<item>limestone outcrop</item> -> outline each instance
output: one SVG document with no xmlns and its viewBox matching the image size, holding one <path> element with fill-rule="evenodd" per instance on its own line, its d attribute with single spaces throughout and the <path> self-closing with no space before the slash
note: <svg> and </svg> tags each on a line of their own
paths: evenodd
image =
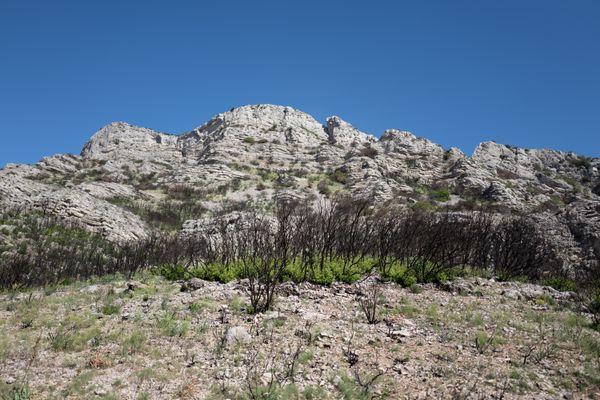
<svg viewBox="0 0 600 400">
<path fill-rule="evenodd" d="M 392 129 L 385 131 L 379 138 L 362 132 L 337 116 L 329 117 L 324 124 L 305 113 L 290 107 L 270 105 L 250 105 L 224 112 L 185 134 L 173 135 L 118 122 L 107 125 L 92 136 L 79 155 L 58 155 L 45 158 L 35 165 L 7 165 L 0 172 L 0 200 L 2 204 L 53 213 L 63 218 L 75 220 L 112 240 L 136 240 L 153 232 L 148 215 L 165 212 L 187 232 L 195 226 L 193 221 L 236 210 L 241 204 L 251 202 L 267 207 L 275 198 L 284 196 L 314 202 L 338 192 L 371 198 L 376 202 L 401 207 L 459 210 L 490 205 L 497 212 L 534 214 L 572 258 L 583 257 L 600 243 L 600 160 L 554 150 L 523 149 L 491 142 L 482 142 L 470 158 L 457 148 L 447 149 L 409 132 Z"/>
</svg>

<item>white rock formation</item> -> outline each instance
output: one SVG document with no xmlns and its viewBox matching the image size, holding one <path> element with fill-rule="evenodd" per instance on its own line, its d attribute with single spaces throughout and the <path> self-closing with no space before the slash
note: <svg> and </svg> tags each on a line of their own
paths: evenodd
<svg viewBox="0 0 600 400">
<path fill-rule="evenodd" d="M 360 131 L 337 116 L 329 117 L 324 125 L 309 115 L 293 108 L 273 105 L 253 105 L 236 108 L 220 114 L 186 134 L 176 136 L 118 122 L 107 125 L 92 136 L 79 155 L 59 155 L 45 158 L 35 165 L 8 165 L 0 171 L 0 203 L 36 209 L 43 209 L 67 219 L 74 219 L 113 240 L 132 240 L 146 236 L 151 230 L 138 216 L 114 204 L 116 199 L 127 199 L 158 207 L 165 202 L 171 207 L 182 210 L 195 204 L 215 212 L 231 203 L 251 200 L 266 204 L 278 195 L 311 201 L 332 192 L 341 191 L 404 207 L 420 202 L 428 202 L 435 206 L 454 205 L 464 202 L 487 202 L 512 211 L 537 213 L 552 226 L 556 236 L 567 237 L 569 230 L 578 232 L 577 246 L 590 247 L 600 231 L 600 221 L 594 211 L 600 195 L 600 161 L 558 151 L 521 149 L 492 142 L 481 143 L 470 158 L 454 147 L 447 150 L 428 140 L 400 130 L 386 130 L 379 139 Z M 190 222 L 183 225 L 184 231 L 194 231 L 195 223 L 207 215 L 190 215 Z M 452 201 L 446 203 L 436 200 L 432 193 L 441 191 L 451 193 Z"/>
</svg>

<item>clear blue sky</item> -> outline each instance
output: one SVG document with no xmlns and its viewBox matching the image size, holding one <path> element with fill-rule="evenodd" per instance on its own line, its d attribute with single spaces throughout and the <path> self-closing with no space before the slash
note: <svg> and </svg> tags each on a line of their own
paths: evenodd
<svg viewBox="0 0 600 400">
<path fill-rule="evenodd" d="M 406 129 L 446 146 L 457 146 L 470 154 L 478 142 L 486 140 L 527 147 L 550 147 L 600 157 L 600 0 L 432 1 L 247 1 L 121 1 L 1 0 L 0 5 L 0 166 L 8 162 L 35 162 L 43 156 L 62 152 L 78 153 L 91 134 L 110 121 L 125 121 L 165 132 L 180 133 L 196 127 L 215 114 L 244 104 L 271 103 L 294 106 L 322 120 L 335 113 L 361 129 L 379 136 L 386 128 Z"/>
</svg>

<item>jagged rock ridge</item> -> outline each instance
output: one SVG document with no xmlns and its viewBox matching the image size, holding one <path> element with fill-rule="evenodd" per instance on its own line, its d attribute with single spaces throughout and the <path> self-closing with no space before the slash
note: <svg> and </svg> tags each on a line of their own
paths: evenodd
<svg viewBox="0 0 600 400">
<path fill-rule="evenodd" d="M 524 212 L 534 214 L 573 260 L 586 256 L 594 246 L 600 246 L 600 161 L 561 151 L 522 149 L 490 142 L 481 143 L 470 158 L 456 148 L 448 149 L 404 131 L 388 130 L 379 138 L 364 133 L 335 115 L 322 124 L 309 115 L 290 107 L 267 105 L 253 105 L 236 108 L 218 115 L 199 127 L 179 136 L 162 133 L 121 122 L 111 123 L 94 134 L 79 155 L 58 155 L 46 158 L 34 165 L 8 165 L 0 171 L 0 200 L 3 204 L 44 210 L 68 219 L 74 219 L 111 240 L 133 240 L 145 237 L 152 229 L 135 207 L 158 207 L 162 204 L 188 206 L 193 203 L 207 215 L 185 214 L 191 220 L 198 219 L 248 200 L 267 203 L 277 196 L 290 196 L 312 201 L 341 190 L 357 196 L 371 196 L 375 202 L 403 207 L 468 209 L 479 204 L 494 204 L 497 212 Z"/>
</svg>

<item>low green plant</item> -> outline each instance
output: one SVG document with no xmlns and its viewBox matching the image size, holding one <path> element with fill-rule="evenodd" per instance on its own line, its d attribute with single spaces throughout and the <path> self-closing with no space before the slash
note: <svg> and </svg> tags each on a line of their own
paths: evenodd
<svg viewBox="0 0 600 400">
<path fill-rule="evenodd" d="M 495 338 L 495 334 L 490 335 L 483 331 L 479 331 L 476 335 L 474 340 L 475 346 L 479 354 L 483 354 L 489 349 L 496 344 Z"/>
<path fill-rule="evenodd" d="M 303 365 L 310 363 L 314 358 L 314 354 L 312 352 L 308 351 L 303 351 L 305 352 L 300 353 L 298 357 L 298 363 L 302 364 Z"/>
<path fill-rule="evenodd" d="M 544 305 L 555 306 L 556 304 L 556 300 L 550 295 L 546 293 L 545 293 L 541 295 L 536 299 L 536 303 L 539 305 Z"/>
<path fill-rule="evenodd" d="M 189 322 L 186 320 L 182 320 L 178 319 L 175 312 L 166 310 L 163 314 L 157 321 L 157 325 L 162 335 L 166 336 L 175 337 L 184 337 L 189 329 Z"/>
<path fill-rule="evenodd" d="M 564 292 L 569 291 L 573 291 L 573 292 L 577 290 L 577 286 L 576 282 L 568 278 L 562 277 L 552 277 L 541 281 L 543 285 L 549 286 L 559 291 Z"/>
<path fill-rule="evenodd" d="M 303 265 L 300 259 L 289 260 L 282 276 L 282 281 L 292 281 L 298 283 L 304 281 L 327 286 L 335 282 L 353 283 L 373 269 L 374 259 L 367 258 L 351 263 L 339 258 L 334 258 L 324 263 L 323 268 L 317 265 L 311 266 Z M 234 262 L 227 265 L 214 263 L 192 268 L 186 268 L 180 265 L 165 265 L 157 270 L 161 275 L 170 280 L 188 280 L 194 277 L 206 280 L 227 283 L 237 279 L 246 279 L 242 262 Z M 407 277 L 407 286 L 416 282 Z M 398 274 L 403 268 L 399 267 L 393 272 Z"/>
<path fill-rule="evenodd" d="M 413 284 L 409 286 L 409 290 L 414 294 L 419 294 L 423 291 L 423 287 L 421 285 L 417 284 Z"/>
<path fill-rule="evenodd" d="M 600 340 L 588 333 L 587 334 L 581 335 L 578 341 L 578 344 L 585 354 L 589 356 L 592 359 L 594 359 L 600 362 Z"/>
<path fill-rule="evenodd" d="M 188 307 L 191 313 L 194 314 L 202 314 L 204 311 L 213 309 L 214 305 L 211 301 L 207 300 L 200 300 L 190 304 Z"/>
<path fill-rule="evenodd" d="M 569 161 L 572 165 L 578 168 L 582 168 L 586 169 L 591 167 L 591 163 L 592 159 L 588 157 L 582 156 L 578 156 L 574 158 L 570 158 Z"/>
<path fill-rule="evenodd" d="M 74 331 L 72 328 L 65 329 L 64 327 L 60 327 L 54 332 L 49 334 L 48 336 L 50 343 L 51 348 L 56 351 L 69 351 L 74 350 L 75 346 L 75 339 L 76 339 Z"/>
<path fill-rule="evenodd" d="M 76 376 L 62 392 L 63 398 L 67 398 L 75 396 L 75 398 L 82 398 L 86 394 L 88 386 L 90 382 L 94 377 L 96 371 L 85 371 Z"/>
<path fill-rule="evenodd" d="M 450 193 L 447 189 L 444 189 L 440 190 L 434 190 L 429 192 L 429 198 L 432 200 L 439 202 L 446 202 L 450 200 Z"/>
<path fill-rule="evenodd" d="M 436 206 L 430 202 L 429 201 L 425 201 L 419 200 L 410 206 L 413 211 L 425 211 L 423 212 L 434 211 L 436 208 Z"/>
<path fill-rule="evenodd" d="M 240 296 L 236 294 L 232 298 L 230 302 L 230 309 L 234 312 L 239 314 L 240 313 L 245 309 L 247 308 L 247 305 L 243 297 Z"/>
<path fill-rule="evenodd" d="M 5 390 L 1 390 L 4 388 L 0 388 L 0 399 L 5 400 L 28 400 L 32 398 L 32 392 L 28 384 L 16 384 L 11 387 Z"/>
<path fill-rule="evenodd" d="M 373 399 L 375 390 L 378 383 L 386 373 L 381 371 L 373 372 L 368 371 L 361 373 L 358 369 L 354 369 L 352 377 L 346 374 L 342 374 L 335 385 L 342 398 L 346 400 L 362 400 Z"/>
<path fill-rule="evenodd" d="M 404 298 L 402 298 L 400 302 L 394 309 L 395 312 L 406 317 L 411 318 L 417 315 L 420 311 L 420 309 L 416 306 L 409 300 Z"/>
<path fill-rule="evenodd" d="M 304 388 L 303 395 L 306 400 L 318 400 L 326 398 L 327 396 L 325 389 L 319 386 L 309 386 Z"/>
<path fill-rule="evenodd" d="M 134 330 L 129 336 L 125 338 L 121 344 L 122 348 L 122 355 L 128 355 L 134 354 L 140 352 L 146 340 L 146 337 L 142 331 L 138 330 Z"/>
<path fill-rule="evenodd" d="M 337 168 L 339 169 L 334 170 L 329 176 L 332 181 L 337 182 L 341 184 L 346 184 L 348 180 L 348 178 L 347 173 L 343 171 L 344 170 Z"/>
<path fill-rule="evenodd" d="M 109 302 L 102 307 L 102 313 L 105 315 L 115 315 L 120 313 L 121 309 L 121 307 L 117 305 L 112 302 Z"/>
</svg>

